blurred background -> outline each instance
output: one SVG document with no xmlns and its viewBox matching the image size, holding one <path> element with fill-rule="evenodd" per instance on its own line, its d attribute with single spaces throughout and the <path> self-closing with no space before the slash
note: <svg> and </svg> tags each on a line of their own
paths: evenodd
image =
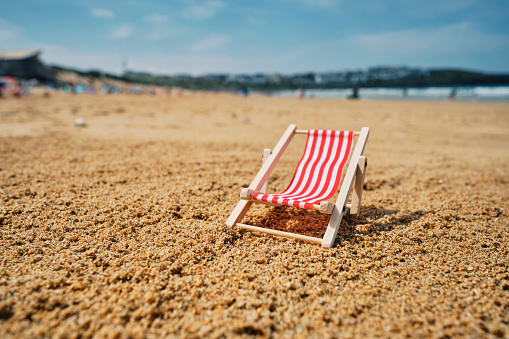
<svg viewBox="0 0 509 339">
<path fill-rule="evenodd" d="M 422 2 L 396 0 L 355 2 L 340 0 L 274 0 L 243 2 L 223 0 L 129 1 L 100 1 L 72 2 L 57 0 L 3 1 L 0 5 L 0 75 L 5 88 L 14 78 L 31 79 L 60 86 L 67 85 L 70 91 L 125 91 L 127 84 L 209 90 L 240 91 L 244 94 L 255 92 L 296 96 L 368 98 L 390 98 L 486 100 L 509 100 L 509 38 L 509 2 L 494 0 L 437 0 Z M 20 65 L 20 61 L 30 59 L 38 59 L 53 75 L 42 69 L 36 60 Z M 130 91 L 147 91 L 143 86 Z"/>
</svg>

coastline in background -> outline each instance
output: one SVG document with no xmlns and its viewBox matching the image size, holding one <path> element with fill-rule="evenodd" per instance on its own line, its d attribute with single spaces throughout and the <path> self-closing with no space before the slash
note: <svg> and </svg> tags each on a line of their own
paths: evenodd
<svg viewBox="0 0 509 339">
<path fill-rule="evenodd" d="M 454 99 L 460 101 L 505 102 L 509 102 L 509 86 L 446 86 L 442 87 L 396 88 L 358 88 L 359 99 L 386 100 L 402 100 L 441 101 Z M 352 93 L 352 89 L 306 89 L 303 97 L 312 98 L 347 99 Z M 273 92 L 273 95 L 285 97 L 300 97 L 300 90 L 283 90 Z"/>
</svg>

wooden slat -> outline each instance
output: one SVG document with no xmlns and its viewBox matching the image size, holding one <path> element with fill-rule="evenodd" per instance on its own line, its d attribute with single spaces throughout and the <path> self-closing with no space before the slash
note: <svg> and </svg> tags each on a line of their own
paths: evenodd
<svg viewBox="0 0 509 339">
<path fill-rule="evenodd" d="M 296 239 L 308 242 L 320 244 L 322 243 L 322 239 L 320 238 L 307 236 L 293 233 L 280 231 L 254 226 L 238 223 L 234 224 L 240 228 L 252 231 L 255 231 L 269 234 Z"/>
<path fill-rule="evenodd" d="M 260 190 L 267 180 L 275 166 L 295 134 L 296 125 L 292 124 L 291 123 L 273 150 L 271 154 L 261 168 L 249 186 L 249 188 L 260 192 Z M 251 201 L 241 200 L 237 205 L 232 213 L 225 223 L 229 226 L 232 226 L 241 221 L 249 209 L 252 203 Z"/>
<path fill-rule="evenodd" d="M 295 134 L 306 134 L 306 135 L 308 134 L 308 130 L 297 130 L 296 129 Z M 361 133 L 362 132 L 354 131 L 354 136 L 359 136 Z"/>
<path fill-rule="evenodd" d="M 369 134 L 369 127 L 363 127 L 359 136 L 346 173 L 336 202 L 336 206 L 334 209 L 321 245 L 329 248 L 333 246 L 344 213 L 346 203 L 351 192 L 359 160 L 363 153 Z"/>
<path fill-rule="evenodd" d="M 246 192 L 246 196 L 242 196 L 241 192 L 241 199 L 245 201 L 261 203 L 262 204 L 269 205 L 277 207 L 281 207 L 286 205 L 283 205 L 266 201 L 260 200 L 254 200 L 252 197 L 253 192 L 257 193 L 261 193 L 260 192 L 256 192 L 252 190 L 248 190 L 250 191 Z M 313 206 L 312 210 L 320 211 L 321 213 L 330 214 L 332 213 L 330 212 L 324 212 L 323 209 L 322 204 L 326 201 L 322 201 L 322 203 L 320 204 L 315 204 L 311 205 Z M 349 208 L 352 206 L 348 203 L 345 207 Z M 334 205 L 332 203 L 328 202 L 330 205 Z M 243 189 L 243 191 L 249 189 Z M 328 207 L 326 210 L 328 211 Z"/>
</svg>

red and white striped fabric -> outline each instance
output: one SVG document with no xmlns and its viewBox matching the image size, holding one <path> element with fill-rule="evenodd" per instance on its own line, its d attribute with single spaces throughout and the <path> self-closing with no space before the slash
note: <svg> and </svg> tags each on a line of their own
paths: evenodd
<svg viewBox="0 0 509 339">
<path fill-rule="evenodd" d="M 253 195 L 253 199 L 266 202 L 309 209 L 313 209 L 313 204 L 318 204 L 322 201 L 330 199 L 338 189 L 344 167 L 349 157 L 352 148 L 354 136 L 354 132 L 348 131 L 309 130 L 305 151 L 297 167 L 293 178 L 287 189 L 281 193 L 277 194 L 257 194 Z"/>
</svg>

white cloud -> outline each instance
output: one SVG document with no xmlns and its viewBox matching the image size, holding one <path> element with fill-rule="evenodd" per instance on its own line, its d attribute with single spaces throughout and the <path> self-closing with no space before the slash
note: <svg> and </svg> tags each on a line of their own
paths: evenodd
<svg viewBox="0 0 509 339">
<path fill-rule="evenodd" d="M 132 33 L 132 29 L 130 25 L 123 25 L 119 26 L 109 33 L 108 37 L 114 39 L 123 39 L 129 37 Z"/>
<path fill-rule="evenodd" d="M 199 20 L 209 18 L 215 15 L 217 11 L 224 7 L 226 5 L 222 1 L 216 0 L 212 0 L 204 1 L 199 3 L 193 0 L 192 0 L 188 2 L 190 6 L 185 10 L 183 12 L 184 17 L 192 19 L 197 19 Z"/>
<path fill-rule="evenodd" d="M 213 35 L 206 38 L 198 42 L 191 46 L 191 49 L 194 51 L 200 52 L 212 49 L 221 46 L 225 44 L 229 41 L 229 37 L 225 35 L 221 35 L 217 34 L 218 35 Z"/>
<path fill-rule="evenodd" d="M 114 12 L 110 10 L 106 9 L 97 8 L 93 8 L 91 12 L 93 16 L 100 18 L 113 18 L 116 16 Z"/>
<path fill-rule="evenodd" d="M 169 17 L 157 14 L 153 14 L 155 15 L 148 16 L 143 19 L 147 22 L 156 23 L 168 22 L 168 18 Z"/>
</svg>

